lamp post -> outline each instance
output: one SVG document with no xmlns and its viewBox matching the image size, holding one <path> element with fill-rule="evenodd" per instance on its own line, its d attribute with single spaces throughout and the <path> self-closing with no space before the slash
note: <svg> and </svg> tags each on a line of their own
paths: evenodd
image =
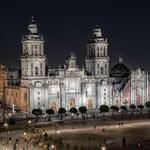
<svg viewBox="0 0 150 150">
<path fill-rule="evenodd" d="M 60 135 L 60 130 L 57 130 L 57 134 Z"/>
<path fill-rule="evenodd" d="M 8 139 L 9 141 L 8 136 L 8 123 L 4 123 L 4 126 L 7 130 L 7 145 L 8 143 Z"/>
<path fill-rule="evenodd" d="M 100 148 L 100 150 L 107 150 L 107 148 L 106 144 L 103 144 Z"/>
<path fill-rule="evenodd" d="M 55 139 L 56 137 L 56 132 L 57 126 L 55 122 L 55 124 Z"/>
<path fill-rule="evenodd" d="M 50 150 L 56 150 L 56 147 L 53 143 L 50 148 Z"/>
<path fill-rule="evenodd" d="M 25 139 L 26 145 L 26 150 L 28 150 L 28 139 L 27 138 Z M 25 132 L 22 134 L 25 136 L 27 136 L 27 133 Z"/>
<path fill-rule="evenodd" d="M 100 148 L 101 146 L 101 136 L 99 136 Z"/>
</svg>

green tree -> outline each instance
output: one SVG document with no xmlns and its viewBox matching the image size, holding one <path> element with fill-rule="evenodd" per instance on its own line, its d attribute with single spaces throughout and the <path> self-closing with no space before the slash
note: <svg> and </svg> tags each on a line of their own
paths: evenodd
<svg viewBox="0 0 150 150">
<path fill-rule="evenodd" d="M 145 104 L 145 105 L 148 109 L 150 114 L 150 101 L 147 101 Z"/>
<path fill-rule="evenodd" d="M 104 113 L 109 112 L 109 107 L 108 106 L 104 104 L 105 105 L 101 105 L 99 108 L 100 113 L 106 114 Z"/>
<path fill-rule="evenodd" d="M 136 107 L 140 110 L 141 114 L 143 109 L 144 109 L 144 106 L 140 104 L 141 105 L 139 105 Z"/>
<path fill-rule="evenodd" d="M 66 113 L 66 109 L 64 108 L 59 108 L 58 112 L 60 115 L 62 120 L 63 113 L 64 115 Z"/>
<path fill-rule="evenodd" d="M 71 108 L 70 108 L 69 112 L 75 114 L 77 114 L 78 110 L 74 107 L 73 107 Z"/>
<path fill-rule="evenodd" d="M 132 104 L 128 107 L 132 110 L 132 114 L 136 108 L 137 107 L 133 104 Z"/>
<path fill-rule="evenodd" d="M 38 109 L 34 109 L 32 110 L 32 114 L 36 116 L 36 123 L 38 120 L 39 116 L 43 114 L 42 110 L 39 108 Z"/>
<path fill-rule="evenodd" d="M 118 112 L 119 110 L 120 109 L 116 106 L 114 105 L 109 108 L 113 111 L 112 112 L 114 116 L 114 112 Z"/>
<path fill-rule="evenodd" d="M 86 114 L 87 114 L 87 107 L 85 106 L 80 106 L 79 108 L 79 112 L 82 114 L 82 118 L 83 120 L 83 115 Z"/>
<path fill-rule="evenodd" d="M 54 110 L 52 109 L 47 109 L 46 112 L 47 115 L 48 113 L 49 117 L 49 121 L 51 121 L 51 115 L 55 114 L 54 113 Z"/>
<path fill-rule="evenodd" d="M 123 111 L 127 111 L 127 107 L 123 105 L 119 107 L 121 108 L 120 109 Z"/>
</svg>

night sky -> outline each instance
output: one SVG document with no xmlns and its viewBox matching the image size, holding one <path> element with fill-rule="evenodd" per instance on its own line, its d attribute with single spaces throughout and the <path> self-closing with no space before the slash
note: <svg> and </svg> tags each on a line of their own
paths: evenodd
<svg viewBox="0 0 150 150">
<path fill-rule="evenodd" d="M 0 3 L 0 62 L 11 66 L 20 64 L 21 44 L 21 39 L 27 26 L 30 22 L 32 16 L 34 16 L 36 24 L 37 23 L 41 33 L 43 34 L 45 41 L 45 52 L 50 66 L 55 67 L 59 65 L 64 63 L 66 58 L 70 52 L 75 52 L 77 56 L 80 65 L 84 63 L 84 58 L 86 54 L 86 42 L 89 36 L 95 25 L 100 24 L 104 37 L 107 37 L 109 44 L 109 51 L 110 61 L 111 65 L 117 62 L 119 53 L 123 56 L 124 62 L 126 64 L 131 68 L 135 68 L 139 66 L 144 69 L 150 70 L 150 4 L 146 2 L 135 0 L 137 1 L 132 0 L 132 2 L 128 1 L 102 0 L 97 1 L 91 0 L 79 0 L 67 0 L 69 1 L 62 0 L 58 1 L 48 0 L 6 0 Z"/>
</svg>

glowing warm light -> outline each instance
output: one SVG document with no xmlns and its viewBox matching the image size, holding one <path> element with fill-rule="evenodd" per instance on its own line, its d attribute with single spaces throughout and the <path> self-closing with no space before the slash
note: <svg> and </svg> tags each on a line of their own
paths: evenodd
<svg viewBox="0 0 150 150">
<path fill-rule="evenodd" d="M 31 124 L 31 120 L 29 120 L 28 123 Z"/>
<path fill-rule="evenodd" d="M 9 113 L 8 116 L 11 117 L 11 113 Z"/>
<path fill-rule="evenodd" d="M 26 133 L 26 132 L 23 133 L 25 137 Z"/>
<path fill-rule="evenodd" d="M 4 127 L 8 127 L 8 123 L 4 123 Z"/>
<path fill-rule="evenodd" d="M 57 134 L 60 134 L 60 131 L 58 129 Z"/>
<path fill-rule="evenodd" d="M 106 146 L 104 145 L 102 145 L 101 150 L 106 150 Z"/>
</svg>

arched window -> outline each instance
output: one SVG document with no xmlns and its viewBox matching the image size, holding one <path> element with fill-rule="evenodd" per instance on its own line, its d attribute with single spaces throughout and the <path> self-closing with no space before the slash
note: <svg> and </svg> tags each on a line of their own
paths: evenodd
<svg viewBox="0 0 150 150">
<path fill-rule="evenodd" d="M 105 74 L 107 74 L 107 64 L 105 64 Z"/>
<path fill-rule="evenodd" d="M 101 74 L 104 74 L 104 70 L 102 66 L 101 69 Z"/>
<path fill-rule="evenodd" d="M 99 68 L 99 64 L 97 64 L 97 68 Z"/>
<path fill-rule="evenodd" d="M 31 63 L 31 69 L 33 69 L 33 63 Z"/>
<path fill-rule="evenodd" d="M 31 45 L 31 49 L 33 50 L 33 45 Z"/>
<path fill-rule="evenodd" d="M 34 45 L 34 49 L 37 49 L 37 45 Z"/>
<path fill-rule="evenodd" d="M 99 57 L 100 56 L 99 51 L 99 47 L 97 47 L 97 57 Z"/>
<path fill-rule="evenodd" d="M 99 74 L 99 64 L 97 64 L 97 74 Z"/>
<path fill-rule="evenodd" d="M 35 75 L 38 75 L 38 67 L 35 67 Z"/>
<path fill-rule="evenodd" d="M 37 51 L 35 51 L 35 55 L 37 56 Z"/>
<path fill-rule="evenodd" d="M 104 47 L 104 56 L 106 56 L 106 47 Z"/>
</svg>

